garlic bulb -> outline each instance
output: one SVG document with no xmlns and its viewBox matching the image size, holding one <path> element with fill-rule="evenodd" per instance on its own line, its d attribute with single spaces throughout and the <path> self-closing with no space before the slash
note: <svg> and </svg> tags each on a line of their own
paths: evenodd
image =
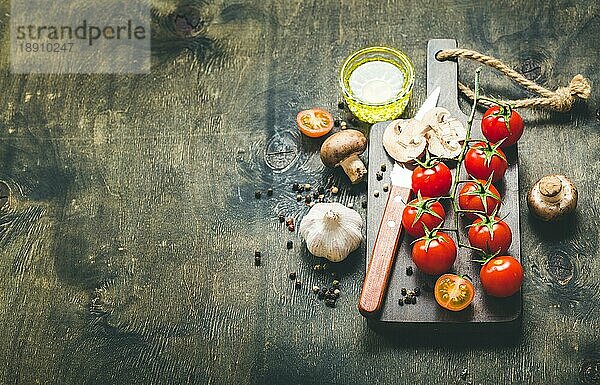
<svg viewBox="0 0 600 385">
<path fill-rule="evenodd" d="M 318 257 L 323 257 L 333 262 L 338 262 L 344 260 L 350 253 L 358 248 L 362 240 L 362 217 L 354 210 L 346 207 L 339 203 L 316 203 L 304 217 L 301 222 L 299 228 L 299 233 L 305 240 L 309 251 L 314 255 Z"/>
</svg>

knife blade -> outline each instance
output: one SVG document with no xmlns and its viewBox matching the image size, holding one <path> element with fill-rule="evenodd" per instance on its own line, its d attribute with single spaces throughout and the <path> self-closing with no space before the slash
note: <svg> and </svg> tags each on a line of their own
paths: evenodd
<svg viewBox="0 0 600 385">
<path fill-rule="evenodd" d="M 383 301 L 402 232 L 401 220 L 403 211 L 410 197 L 412 182 L 412 171 L 396 161 L 390 174 L 391 185 L 383 215 L 380 224 L 360 296 L 358 307 L 361 314 L 367 317 L 372 317 L 380 311 Z M 437 87 L 427 98 L 413 118 L 421 121 L 426 113 L 437 105 L 441 88 Z"/>
</svg>

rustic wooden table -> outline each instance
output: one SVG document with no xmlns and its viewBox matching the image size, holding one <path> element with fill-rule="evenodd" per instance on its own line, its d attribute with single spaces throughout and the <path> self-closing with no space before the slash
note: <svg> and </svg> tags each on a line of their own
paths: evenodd
<svg viewBox="0 0 600 385">
<path fill-rule="evenodd" d="M 600 285 L 599 232 L 600 124 L 598 53 L 600 49 L 600 4 L 591 1 L 501 2 L 321 1 L 195 1 L 196 5 L 178 6 L 175 0 L 150 0 L 155 11 L 152 73 L 147 75 L 10 75 L 8 54 L 9 1 L 0 4 L 0 33 L 3 49 L 0 76 L 0 178 L 10 190 L 10 197 L 0 214 L 0 384 L 165 384 L 169 383 L 256 384 L 439 384 L 600 384 Z M 587 103 L 566 114 L 523 110 L 528 127 L 520 144 L 521 213 L 522 251 L 525 273 L 522 328 L 510 338 L 499 337 L 493 329 L 480 334 L 448 337 L 371 329 L 355 308 L 365 269 L 364 247 L 337 267 L 315 272 L 316 258 L 309 256 L 300 240 L 277 221 L 279 212 L 299 219 L 308 209 L 296 201 L 290 185 L 296 181 L 324 187 L 334 183 L 343 187 L 339 202 L 352 203 L 364 216 L 365 185 L 347 188 L 342 174 L 323 169 L 317 153 L 319 142 L 300 137 L 293 120 L 298 110 L 321 105 L 339 114 L 337 70 L 347 54 L 366 45 L 383 44 L 403 49 L 413 59 L 418 75 L 407 115 L 425 98 L 425 57 L 427 40 L 438 37 L 454 38 L 467 47 L 499 57 L 549 89 L 567 84 L 575 73 L 583 73 L 596 89 Z M 530 218 L 524 201 L 527 188 L 542 175 L 557 172 L 571 176 L 581 192 L 578 213 L 566 222 L 546 226 Z M 309 292 L 313 285 L 331 284 L 331 271 L 337 272 L 343 292 L 336 309 L 327 308 Z M 485 92 L 510 97 L 526 96 L 518 88 L 486 69 L 481 77 Z M 472 82 L 474 64 L 461 62 L 461 80 Z M 298 290 L 286 276 L 295 270 L 303 284 Z M 254 267 L 254 250 L 262 251 L 262 266 Z M 261 200 L 253 198 L 256 189 L 264 191 Z M 286 240 L 294 240 L 293 250 L 286 250 Z M 272 186 L 272 198 L 264 192 Z"/>
</svg>

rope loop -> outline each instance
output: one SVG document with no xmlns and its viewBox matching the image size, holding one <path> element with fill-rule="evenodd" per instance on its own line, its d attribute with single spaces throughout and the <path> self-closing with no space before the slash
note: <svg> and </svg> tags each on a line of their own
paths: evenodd
<svg viewBox="0 0 600 385">
<path fill-rule="evenodd" d="M 570 111 L 577 100 L 584 100 L 589 98 L 591 91 L 591 87 L 588 81 L 580 74 L 575 75 L 567 87 L 560 87 L 553 91 L 549 90 L 526 78 L 521 74 L 506 65 L 498 59 L 472 50 L 462 49 L 449 49 L 440 51 L 435 55 L 438 60 L 443 61 L 459 57 L 473 60 L 493 68 L 497 70 L 515 82 L 532 92 L 539 95 L 541 97 L 515 100 L 500 100 L 499 103 L 508 104 L 515 108 L 545 107 L 561 112 L 565 112 Z M 458 86 L 461 92 L 471 99 L 475 96 L 473 92 L 466 84 L 459 82 Z M 478 103 L 488 107 L 495 104 L 487 100 L 480 100 Z"/>
</svg>

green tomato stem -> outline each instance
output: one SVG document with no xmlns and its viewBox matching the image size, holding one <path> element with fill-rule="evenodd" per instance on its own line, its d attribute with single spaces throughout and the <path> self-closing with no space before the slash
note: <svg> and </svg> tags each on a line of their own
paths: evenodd
<svg viewBox="0 0 600 385">
<path fill-rule="evenodd" d="M 458 207 L 457 198 L 458 188 L 459 184 L 469 182 L 469 180 L 461 180 L 461 171 L 465 156 L 470 142 L 481 141 L 479 140 L 471 139 L 471 132 L 477 104 L 480 99 L 479 94 L 479 81 L 481 68 L 477 68 L 475 76 L 475 80 L 473 104 L 467 123 L 465 139 L 461 148 L 460 154 L 457 160 L 456 171 L 450 191 L 451 191 L 450 195 L 440 197 L 436 198 L 438 201 L 448 199 L 451 201 L 453 211 L 455 215 L 455 228 L 438 228 L 435 230 L 444 231 L 448 231 L 456 233 L 458 247 L 466 248 L 476 251 L 485 255 L 485 251 L 481 249 L 462 243 L 461 236 L 459 218 L 460 214 L 465 213 L 481 213 L 480 211 L 474 210 L 464 210 Z"/>
<path fill-rule="evenodd" d="M 475 247 L 474 247 L 470 245 L 460 243 L 459 242 L 458 247 L 461 247 L 473 250 L 483 254 L 485 254 L 485 251 L 479 248 Z"/>
<path fill-rule="evenodd" d="M 459 209 L 457 201 L 457 196 L 459 181 L 461 181 L 461 171 L 463 162 L 467 151 L 468 145 L 471 140 L 471 132 L 478 101 L 479 99 L 479 82 L 481 67 L 476 69 L 473 103 L 470 115 L 467 121 L 466 134 L 457 163 L 455 175 L 451 189 L 452 192 L 450 196 L 452 200 L 452 205 L 455 216 L 455 222 L 457 241 L 459 247 L 467 246 L 462 244 L 459 228 L 460 228 L 459 217 L 460 213 L 466 211 Z"/>
</svg>

